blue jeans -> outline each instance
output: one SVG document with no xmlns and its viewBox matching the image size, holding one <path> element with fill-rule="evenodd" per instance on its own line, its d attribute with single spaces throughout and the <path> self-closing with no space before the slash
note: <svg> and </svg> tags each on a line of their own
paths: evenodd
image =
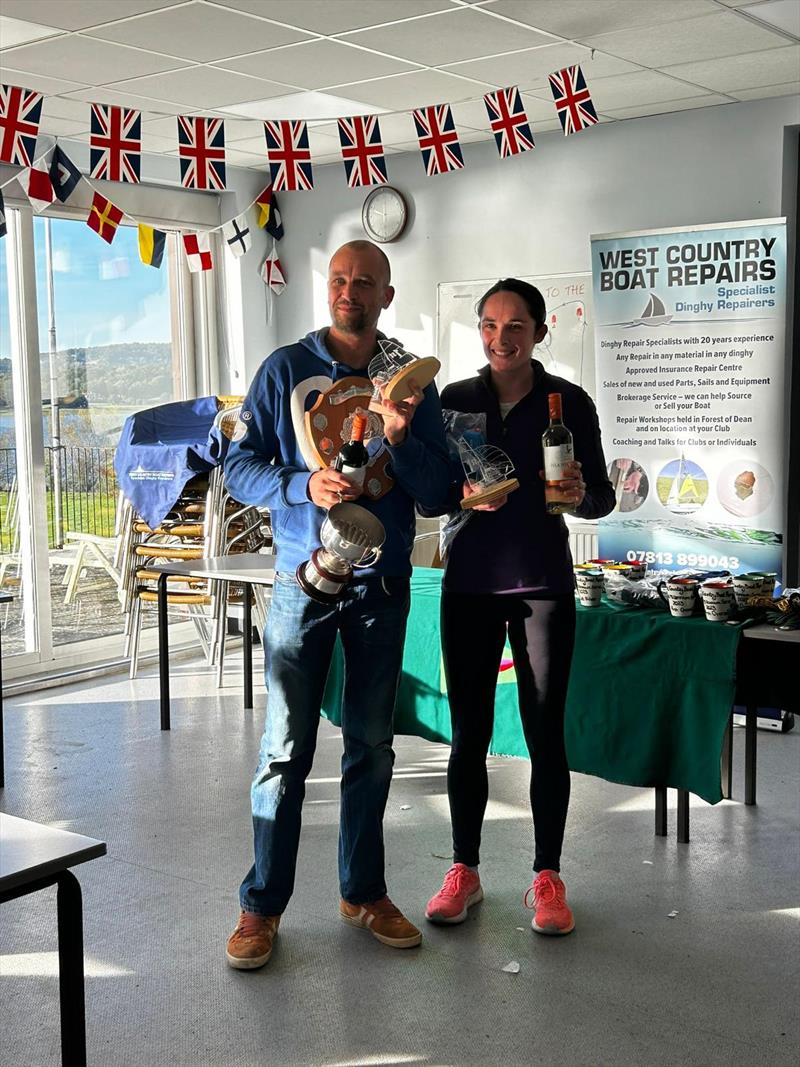
<svg viewBox="0 0 800 1067">
<path fill-rule="evenodd" d="M 345 664 L 342 709 L 343 745 L 339 846 L 340 895 L 350 903 L 366 903 L 385 896 L 383 818 L 393 768 L 393 713 L 401 666 L 410 596 L 409 578 L 373 577 L 348 585 L 341 599 L 333 606 L 318 604 L 305 594 L 291 574 L 277 574 L 264 638 L 266 663 L 267 714 L 258 767 L 251 789 L 255 861 L 239 889 L 242 910 L 272 916 L 284 912 L 293 891 L 306 778 L 311 770 L 325 685 L 337 633 L 341 636 Z"/>
</svg>

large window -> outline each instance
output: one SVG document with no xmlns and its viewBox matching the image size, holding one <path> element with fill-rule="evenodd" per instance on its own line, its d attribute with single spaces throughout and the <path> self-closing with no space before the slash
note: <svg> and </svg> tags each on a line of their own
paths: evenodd
<svg viewBox="0 0 800 1067">
<path fill-rule="evenodd" d="M 140 263 L 137 228 L 120 226 L 112 245 L 105 244 L 81 219 L 33 217 L 25 208 L 10 210 L 9 249 L 0 241 L 0 564 L 3 589 L 16 595 L 4 617 L 3 652 L 39 662 L 62 657 L 79 641 L 85 658 L 86 642 L 103 639 L 105 648 L 124 629 L 116 582 L 114 542 L 117 489 L 113 466 L 114 452 L 124 420 L 131 412 L 188 396 L 194 380 L 189 342 L 182 324 L 193 319 L 185 304 L 189 291 L 176 250 L 177 234 L 170 234 L 163 265 L 158 270 Z M 46 534 L 37 531 L 37 505 Z M 35 497 L 27 509 L 23 500 L 31 490 Z"/>
</svg>

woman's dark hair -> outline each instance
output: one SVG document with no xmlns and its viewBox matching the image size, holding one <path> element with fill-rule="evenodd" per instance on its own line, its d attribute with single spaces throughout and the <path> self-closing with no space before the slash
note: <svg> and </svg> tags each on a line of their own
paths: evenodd
<svg viewBox="0 0 800 1067">
<path fill-rule="evenodd" d="M 490 297 L 499 292 L 511 292 L 519 296 L 525 304 L 533 320 L 540 326 L 544 323 L 546 316 L 546 310 L 544 298 L 539 290 L 531 284 L 516 278 L 506 278 L 500 280 L 484 293 L 477 304 L 476 312 L 480 320 L 485 303 Z"/>
</svg>

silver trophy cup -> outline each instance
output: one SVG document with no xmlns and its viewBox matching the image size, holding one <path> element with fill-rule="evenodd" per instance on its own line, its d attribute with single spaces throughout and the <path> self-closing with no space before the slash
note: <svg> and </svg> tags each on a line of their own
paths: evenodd
<svg viewBox="0 0 800 1067">
<path fill-rule="evenodd" d="M 380 557 L 385 537 L 385 530 L 381 522 L 368 510 L 358 505 L 345 502 L 331 507 L 321 527 L 320 536 L 322 547 L 313 551 L 310 559 L 299 565 L 296 575 L 299 584 L 307 595 L 318 602 L 330 604 L 335 602 L 352 576 L 353 570 L 372 566 Z"/>
</svg>

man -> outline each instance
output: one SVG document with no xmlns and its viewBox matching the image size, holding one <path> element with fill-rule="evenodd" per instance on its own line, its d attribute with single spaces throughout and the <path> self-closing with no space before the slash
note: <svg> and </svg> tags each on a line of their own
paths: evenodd
<svg viewBox="0 0 800 1067">
<path fill-rule="evenodd" d="M 227 962 L 236 969 L 257 969 L 269 960 L 281 916 L 293 891 L 305 782 L 312 765 L 322 698 L 337 631 L 341 637 L 346 665 L 342 711 L 343 755 L 339 843 L 340 915 L 345 922 L 368 929 L 380 942 L 402 949 L 420 944 L 421 935 L 386 896 L 382 823 L 393 767 L 392 722 L 408 612 L 415 504 L 439 506 L 448 491 L 449 465 L 437 392 L 433 385 L 396 405 L 383 397 L 383 442 L 389 453 L 394 486 L 378 500 L 370 500 L 342 474 L 331 469 L 315 470 L 305 437 L 303 416 L 319 394 L 340 378 L 356 375 L 367 380 L 367 366 L 378 350 L 377 318 L 393 299 L 388 259 L 375 244 L 354 240 L 336 251 L 329 265 L 328 299 L 332 325 L 273 353 L 259 368 L 243 407 L 240 428 L 224 465 L 228 489 L 239 501 L 270 508 L 276 549 L 276 578 L 265 638 L 268 709 L 258 768 L 251 790 L 255 860 L 240 889 L 241 918 L 227 944 Z M 317 546 L 325 510 L 342 501 L 355 499 L 379 518 L 387 534 L 378 564 L 356 572 L 337 604 L 330 606 L 311 600 L 296 582 L 295 571 Z"/>
</svg>

